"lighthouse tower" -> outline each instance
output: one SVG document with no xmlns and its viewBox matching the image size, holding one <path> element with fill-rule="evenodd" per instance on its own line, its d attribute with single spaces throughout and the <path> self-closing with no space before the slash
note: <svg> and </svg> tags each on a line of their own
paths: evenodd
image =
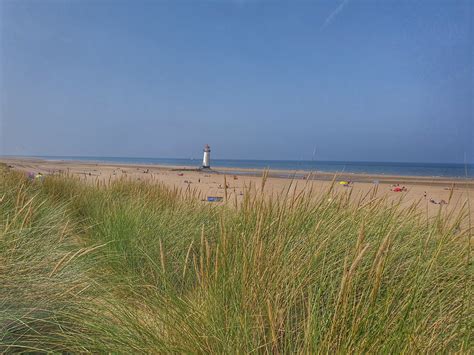
<svg viewBox="0 0 474 355">
<path fill-rule="evenodd" d="M 210 147 L 207 143 L 204 148 L 203 162 L 202 167 L 206 169 L 210 169 L 210 151 L 211 153 Z"/>
</svg>

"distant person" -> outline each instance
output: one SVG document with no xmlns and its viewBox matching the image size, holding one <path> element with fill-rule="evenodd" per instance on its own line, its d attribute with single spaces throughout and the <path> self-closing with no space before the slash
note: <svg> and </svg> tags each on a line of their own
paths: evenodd
<svg viewBox="0 0 474 355">
<path fill-rule="evenodd" d="M 42 182 L 44 177 L 43 178 L 43 174 L 40 172 L 38 172 L 35 176 L 35 178 L 34 176 L 35 181 L 39 181 Z"/>
</svg>

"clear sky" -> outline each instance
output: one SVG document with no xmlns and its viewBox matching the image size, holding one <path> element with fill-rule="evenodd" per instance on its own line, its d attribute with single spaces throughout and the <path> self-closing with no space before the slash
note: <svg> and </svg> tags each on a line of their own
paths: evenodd
<svg viewBox="0 0 474 355">
<path fill-rule="evenodd" d="M 201 157 L 203 144 L 210 143 L 215 158 L 255 159 L 311 159 L 315 146 L 318 160 L 435 162 L 463 162 L 465 153 L 469 162 L 474 162 L 473 59 L 474 0 L 383 1 L 345 0 L 323 1 L 269 1 L 246 0 L 198 1 L 82 0 L 42 1 L 0 0 L 1 71 L 0 76 L 0 154 L 153 157 Z"/>
</svg>

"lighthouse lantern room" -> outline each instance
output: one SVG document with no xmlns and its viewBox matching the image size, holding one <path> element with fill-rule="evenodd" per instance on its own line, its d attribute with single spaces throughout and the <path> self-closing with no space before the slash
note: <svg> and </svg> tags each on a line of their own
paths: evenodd
<svg viewBox="0 0 474 355">
<path fill-rule="evenodd" d="M 210 151 L 211 153 L 210 147 L 207 143 L 204 148 L 203 162 L 202 167 L 206 169 L 210 169 Z"/>
</svg>

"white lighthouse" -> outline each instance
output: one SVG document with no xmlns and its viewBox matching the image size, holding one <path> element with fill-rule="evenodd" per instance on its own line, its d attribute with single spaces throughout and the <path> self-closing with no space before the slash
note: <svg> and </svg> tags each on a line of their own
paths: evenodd
<svg viewBox="0 0 474 355">
<path fill-rule="evenodd" d="M 210 151 L 211 153 L 210 146 L 207 144 L 206 144 L 203 151 L 204 151 L 203 158 L 203 162 L 202 167 L 206 169 L 209 169 L 210 167 Z"/>
</svg>

